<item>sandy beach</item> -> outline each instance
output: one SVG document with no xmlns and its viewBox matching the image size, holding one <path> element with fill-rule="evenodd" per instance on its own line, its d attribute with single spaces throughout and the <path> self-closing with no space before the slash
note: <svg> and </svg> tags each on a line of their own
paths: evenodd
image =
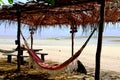
<svg viewBox="0 0 120 80">
<path fill-rule="evenodd" d="M 48 53 L 48 54 L 49 55 L 45 56 L 45 60 L 57 61 L 57 62 L 61 63 L 65 61 L 66 60 L 71 57 L 71 39 L 64 39 L 60 38 L 62 39 L 36 39 L 34 40 L 34 44 L 33 48 L 36 49 L 43 49 L 43 50 L 39 52 Z M 103 45 L 101 59 L 101 70 L 108 70 L 113 71 L 120 72 L 120 56 L 119 52 L 120 46 L 120 42 L 115 42 L 112 40 L 119 40 L 120 38 L 116 37 L 113 38 L 111 37 L 107 38 L 104 38 L 103 41 Z M 84 65 L 92 68 L 95 68 L 95 57 L 97 44 L 97 40 L 96 38 L 92 38 L 89 43 L 88 43 L 86 47 L 78 58 Z M 0 42 L 0 48 L 3 49 L 10 50 L 16 48 L 15 42 L 14 44 L 15 39 L 4 39 L 6 38 L 2 39 L 1 37 Z M 76 52 L 79 48 L 80 50 L 80 48 L 86 39 L 87 38 L 84 38 L 80 39 L 75 39 L 75 43 L 74 52 Z M 2 55 L 2 52 L 0 55 L 0 58 L 4 58 L 5 56 Z M 29 55 L 26 53 L 24 53 L 24 55 Z M 30 40 L 28 40 L 28 43 L 30 43 Z M 24 44 L 23 41 L 20 43 Z M 13 53 L 16 54 L 17 54 L 17 52 Z"/>
</svg>

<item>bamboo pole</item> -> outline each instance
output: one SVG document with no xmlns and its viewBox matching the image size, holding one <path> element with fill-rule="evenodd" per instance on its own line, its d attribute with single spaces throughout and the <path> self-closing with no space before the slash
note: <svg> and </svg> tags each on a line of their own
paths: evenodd
<svg viewBox="0 0 120 80">
<path fill-rule="evenodd" d="M 100 22 L 99 27 L 98 40 L 97 46 L 96 57 L 96 62 L 95 75 L 95 80 L 100 80 L 100 60 L 101 56 L 102 44 L 102 37 L 103 33 L 104 21 L 104 12 L 105 0 L 101 0 L 100 3 L 101 4 L 100 11 Z"/>
</svg>

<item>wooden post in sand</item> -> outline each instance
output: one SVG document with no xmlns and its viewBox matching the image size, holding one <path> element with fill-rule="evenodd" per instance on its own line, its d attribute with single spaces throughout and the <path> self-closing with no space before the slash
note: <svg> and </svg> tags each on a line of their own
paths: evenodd
<svg viewBox="0 0 120 80">
<path fill-rule="evenodd" d="M 31 40 L 31 49 L 33 49 L 33 36 L 34 32 L 30 32 Z"/>
<path fill-rule="evenodd" d="M 101 56 L 102 42 L 103 29 L 104 23 L 104 12 L 105 0 L 100 0 L 102 1 L 99 1 L 101 5 L 100 10 L 100 22 L 99 27 L 98 40 L 97 46 L 96 59 L 96 63 L 95 76 L 95 80 L 100 80 L 100 60 Z"/>
<path fill-rule="evenodd" d="M 70 23 L 71 28 L 69 29 L 71 29 L 70 34 L 71 32 L 71 36 L 72 44 L 71 43 L 72 46 L 71 53 L 73 57 L 74 53 L 74 38 L 75 34 L 77 31 L 77 26 L 74 24 L 76 24 L 74 19 L 73 18 L 69 13 L 68 16 L 69 14 L 68 19 L 69 19 L 71 24 Z"/>
<path fill-rule="evenodd" d="M 74 36 L 76 31 L 77 33 L 77 27 L 73 25 L 71 25 L 71 29 L 70 34 L 71 32 L 71 36 L 72 40 L 71 38 L 72 42 L 72 57 L 74 53 Z"/>
<path fill-rule="evenodd" d="M 33 49 L 33 37 L 34 33 L 36 30 L 37 29 L 32 27 L 30 28 L 29 28 L 31 40 L 31 49 Z M 32 60 L 30 56 L 29 58 L 29 68 L 33 68 L 34 62 Z"/>
<path fill-rule="evenodd" d="M 33 49 L 33 37 L 34 33 L 36 30 L 37 29 L 32 27 L 30 28 L 29 28 L 31 40 L 31 49 Z"/>
<path fill-rule="evenodd" d="M 71 32 L 71 36 L 72 40 L 71 38 L 72 42 L 72 47 L 71 54 L 73 57 L 74 51 L 74 29 L 73 31 L 74 27 L 75 26 L 71 25 L 71 29 L 70 34 Z"/>
<path fill-rule="evenodd" d="M 17 67 L 17 71 L 20 71 L 20 63 L 21 65 L 20 57 L 21 53 L 20 44 L 20 35 L 21 23 L 20 16 L 21 18 L 21 13 L 18 5 L 16 5 L 17 9 L 17 15 L 18 27 L 17 34 L 17 38 L 18 44 L 17 42 L 18 46 L 18 53 L 17 60 L 18 62 Z"/>
</svg>

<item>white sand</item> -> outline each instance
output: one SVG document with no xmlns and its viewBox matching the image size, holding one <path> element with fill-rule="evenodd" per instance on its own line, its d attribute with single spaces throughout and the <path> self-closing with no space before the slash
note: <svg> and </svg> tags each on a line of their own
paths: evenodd
<svg viewBox="0 0 120 80">
<path fill-rule="evenodd" d="M 44 59 L 48 60 L 57 61 L 61 63 L 65 61 L 66 60 L 71 57 L 71 40 L 67 39 L 66 40 L 60 39 L 62 40 L 34 40 L 34 48 L 36 49 L 40 49 L 40 48 L 44 50 L 40 52 L 48 53 L 48 55 L 44 57 L 46 58 Z M 119 52 L 120 48 L 120 42 L 114 43 L 116 44 L 109 42 L 111 43 L 105 43 L 108 42 L 108 39 L 105 39 L 103 42 L 103 46 L 101 58 L 101 69 L 106 70 L 110 70 L 120 72 L 120 50 Z M 92 39 L 88 44 L 81 54 L 78 58 L 85 66 L 88 66 L 94 68 L 95 66 L 95 61 L 96 47 L 97 43 L 96 39 Z M 9 50 L 14 48 L 17 46 L 14 44 L 14 40 L 4 39 L 5 40 L 1 39 L 0 40 L 0 48 L 5 49 L 9 49 Z M 76 40 L 75 41 L 75 52 L 81 47 L 85 39 L 78 39 Z M 1 53 L 0 56 L 1 58 L 4 57 Z M 27 55 L 29 54 L 25 54 L 23 55 Z"/>
</svg>

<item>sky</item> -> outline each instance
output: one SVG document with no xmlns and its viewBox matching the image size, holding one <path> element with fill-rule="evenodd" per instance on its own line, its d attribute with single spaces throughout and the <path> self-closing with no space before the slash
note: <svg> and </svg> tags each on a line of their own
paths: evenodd
<svg viewBox="0 0 120 80">
<path fill-rule="evenodd" d="M 52 37 L 67 36 L 71 36 L 70 32 L 70 28 L 68 27 L 62 26 L 62 28 L 56 27 L 55 29 L 54 27 L 42 28 L 41 32 L 40 30 L 37 31 L 34 36 L 38 37 L 39 38 L 48 37 Z M 0 36 L 16 36 L 17 34 L 17 24 L 10 24 L 2 23 L 0 26 Z M 120 23 L 116 24 L 107 24 L 104 26 L 104 30 L 103 35 L 106 36 L 120 36 Z M 91 30 L 90 29 L 88 33 L 87 31 L 83 33 L 83 31 L 80 27 L 80 29 L 78 29 L 78 32 L 74 35 L 79 36 L 88 36 Z M 28 37 L 30 36 L 29 28 L 27 27 L 22 27 L 21 29 L 24 35 Z M 97 33 L 93 34 L 96 36 L 97 36 Z"/>
</svg>

